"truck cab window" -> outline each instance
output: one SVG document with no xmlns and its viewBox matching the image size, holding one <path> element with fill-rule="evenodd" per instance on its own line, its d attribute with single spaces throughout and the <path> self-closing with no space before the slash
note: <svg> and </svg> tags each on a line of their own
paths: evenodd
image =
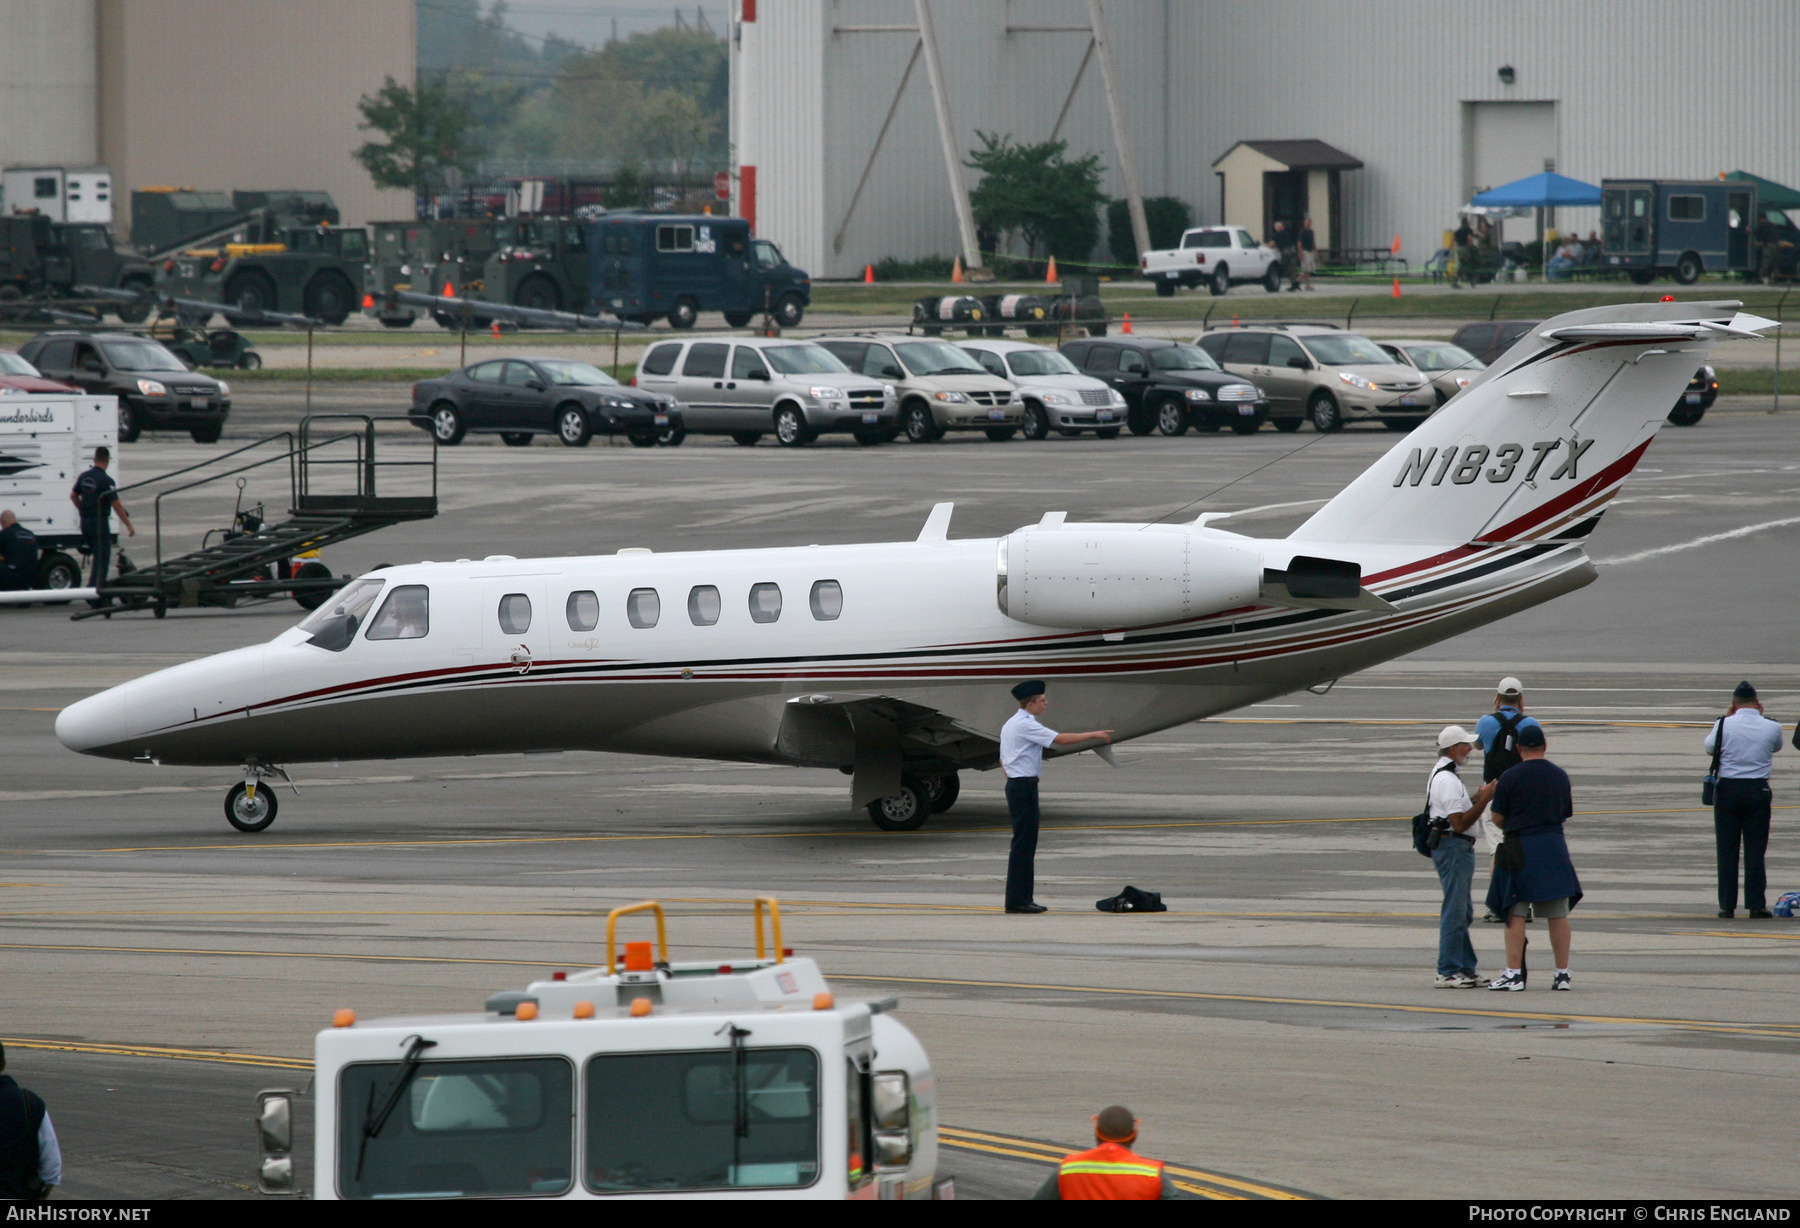
<svg viewBox="0 0 1800 1228">
<path fill-rule="evenodd" d="M 650 588 L 636 588 L 629 593 L 627 601 L 627 617 L 631 626 L 638 629 L 647 629 L 656 627 L 660 617 L 660 599 L 656 589 Z"/>
<path fill-rule="evenodd" d="M 397 640 L 425 638 L 429 629 L 429 604 L 428 587 L 423 585 L 403 585 L 395 588 L 383 603 L 375 618 L 370 623 L 364 638 L 371 640 Z"/>
<path fill-rule="evenodd" d="M 757 263 L 759 268 L 770 269 L 781 266 L 785 261 L 777 246 L 772 242 L 764 240 L 758 240 L 754 244 Z"/>
<path fill-rule="evenodd" d="M 298 626 L 298 630 L 309 634 L 308 644 L 335 652 L 342 652 L 351 642 L 386 581 L 366 578 L 352 582 L 311 613 Z"/>
<path fill-rule="evenodd" d="M 749 609 L 753 621 L 757 623 L 773 623 L 778 621 L 781 611 L 782 599 L 781 590 L 777 584 L 770 582 L 765 582 L 752 585 L 749 597 Z"/>
<path fill-rule="evenodd" d="M 566 604 L 566 619 L 570 630 L 580 632 L 592 631 L 597 626 L 599 615 L 599 603 L 596 594 L 592 591 L 578 591 L 570 594 Z"/>
<path fill-rule="evenodd" d="M 720 592 L 715 586 L 703 585 L 691 588 L 688 598 L 688 611 L 691 622 L 697 626 L 712 626 L 718 622 L 722 607 Z"/>
<path fill-rule="evenodd" d="M 530 628 L 532 615 L 531 604 L 528 596 L 523 593 L 505 594 L 500 600 L 497 613 L 500 629 L 510 635 L 524 635 Z"/>
<path fill-rule="evenodd" d="M 658 225 L 656 233 L 657 251 L 662 252 L 691 252 L 694 247 L 694 228 L 690 225 Z"/>
<path fill-rule="evenodd" d="M 364 234 L 360 231 L 351 230 L 338 232 L 339 244 L 339 255 L 344 259 L 350 261 L 363 261 L 367 259 L 367 249 Z"/>
</svg>

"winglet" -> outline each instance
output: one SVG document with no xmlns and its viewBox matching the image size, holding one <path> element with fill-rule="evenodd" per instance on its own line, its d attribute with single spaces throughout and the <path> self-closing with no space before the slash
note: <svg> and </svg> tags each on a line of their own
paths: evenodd
<svg viewBox="0 0 1800 1228">
<path fill-rule="evenodd" d="M 1039 527 L 1048 528 L 1060 528 L 1065 522 L 1067 515 L 1067 511 L 1053 511 L 1044 513 L 1039 523 Z"/>
<path fill-rule="evenodd" d="M 954 502 L 942 502 L 934 505 L 916 540 L 920 542 L 946 541 L 954 506 Z"/>
<path fill-rule="evenodd" d="M 1195 527 L 1203 527 L 1215 520 L 1220 520 L 1232 517 L 1236 513 L 1228 512 L 1205 512 L 1200 514 L 1193 523 Z"/>
</svg>

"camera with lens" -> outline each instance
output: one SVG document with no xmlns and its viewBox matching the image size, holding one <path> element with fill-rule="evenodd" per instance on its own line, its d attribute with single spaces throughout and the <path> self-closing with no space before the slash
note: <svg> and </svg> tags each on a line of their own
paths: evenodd
<svg viewBox="0 0 1800 1228">
<path fill-rule="evenodd" d="M 1430 820 L 1429 833 L 1426 839 L 1427 847 L 1433 851 L 1437 849 L 1445 835 L 1451 831 L 1451 822 L 1446 816 Z"/>
</svg>

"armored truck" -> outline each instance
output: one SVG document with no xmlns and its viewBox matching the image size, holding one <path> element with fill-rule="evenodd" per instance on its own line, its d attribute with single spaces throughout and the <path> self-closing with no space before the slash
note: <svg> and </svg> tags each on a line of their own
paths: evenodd
<svg viewBox="0 0 1800 1228">
<path fill-rule="evenodd" d="M 746 219 L 715 216 L 619 213 L 594 222 L 588 235 L 590 315 L 604 312 L 645 323 L 665 317 L 675 329 L 692 328 L 701 311 L 721 311 L 730 327 L 743 327 L 759 312 L 768 312 L 783 328 L 799 325 L 810 302 L 810 276 L 787 262 L 774 242 L 753 238 Z"/>
</svg>

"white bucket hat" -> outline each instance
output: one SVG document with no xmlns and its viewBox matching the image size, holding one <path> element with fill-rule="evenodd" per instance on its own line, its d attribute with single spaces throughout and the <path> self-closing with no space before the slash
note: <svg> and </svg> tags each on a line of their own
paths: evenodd
<svg viewBox="0 0 1800 1228">
<path fill-rule="evenodd" d="M 1448 725 L 1439 733 L 1437 740 L 1439 750 L 1447 749 L 1461 743 L 1473 744 L 1475 740 L 1474 735 L 1460 725 Z"/>
</svg>

